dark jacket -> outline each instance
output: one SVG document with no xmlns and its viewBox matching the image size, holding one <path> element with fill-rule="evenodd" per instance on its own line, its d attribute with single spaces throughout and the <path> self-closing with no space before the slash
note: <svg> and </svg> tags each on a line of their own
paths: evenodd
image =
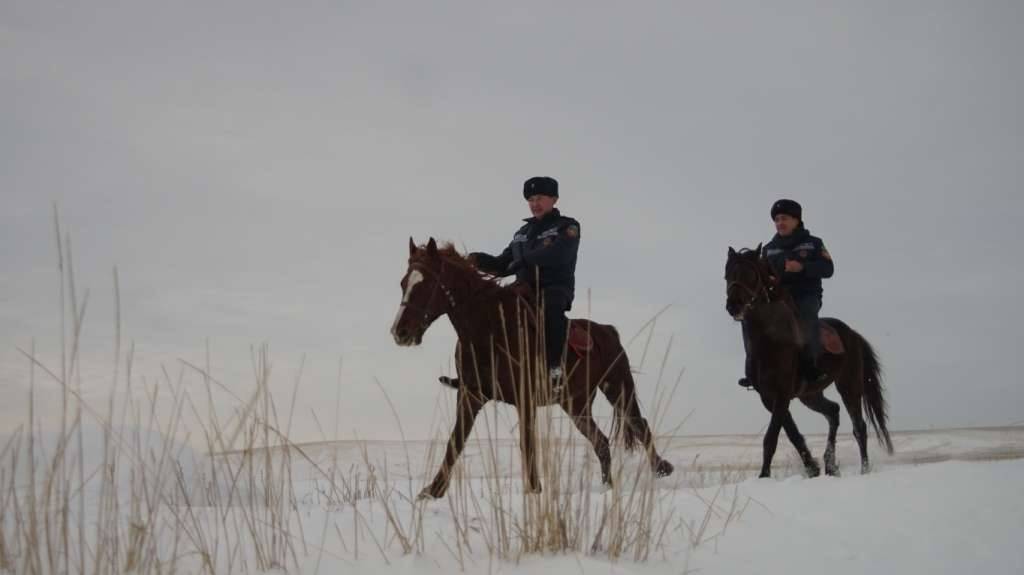
<svg viewBox="0 0 1024 575">
<path fill-rule="evenodd" d="M 813 295 L 822 298 L 822 279 L 831 277 L 835 271 L 832 258 L 821 239 L 814 236 L 801 224 L 789 237 L 782 237 L 776 234 L 763 250 L 763 254 L 777 275 L 781 278 L 781 282 L 795 299 Z M 798 260 L 804 267 L 801 272 L 784 272 L 786 260 Z"/>
<path fill-rule="evenodd" d="M 497 257 L 479 252 L 473 254 L 480 270 L 501 277 L 516 275 L 516 281 L 532 286 L 537 285 L 539 273 L 539 287 L 546 290 L 550 288 L 562 291 L 571 299 L 574 295 L 576 262 L 580 238 L 580 225 L 575 219 L 561 215 L 558 209 L 554 209 L 539 220 L 528 217 L 525 224 L 517 231 L 508 247 Z"/>
</svg>

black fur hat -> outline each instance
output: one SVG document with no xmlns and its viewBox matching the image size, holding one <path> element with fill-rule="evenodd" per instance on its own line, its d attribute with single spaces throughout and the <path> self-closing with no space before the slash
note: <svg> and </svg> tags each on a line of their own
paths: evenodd
<svg viewBox="0 0 1024 575">
<path fill-rule="evenodd" d="M 524 182 L 523 194 L 526 199 L 534 195 L 545 195 L 558 198 L 558 183 L 554 178 L 539 176 L 530 178 Z"/>
<path fill-rule="evenodd" d="M 771 210 L 771 218 L 774 219 L 779 214 L 784 214 L 789 215 L 797 219 L 802 221 L 802 208 L 800 204 L 793 200 L 787 199 L 780 199 L 773 204 Z"/>
</svg>

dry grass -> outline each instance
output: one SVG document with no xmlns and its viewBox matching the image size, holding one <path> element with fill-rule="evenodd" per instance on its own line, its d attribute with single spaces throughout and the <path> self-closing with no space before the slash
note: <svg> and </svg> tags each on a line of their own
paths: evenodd
<svg viewBox="0 0 1024 575">
<path fill-rule="evenodd" d="M 483 561 L 518 561 L 528 555 L 569 553 L 640 562 L 667 556 L 672 549 L 697 547 L 717 538 L 746 508 L 725 486 L 708 500 L 696 486 L 726 484 L 737 478 L 728 470 L 698 469 L 657 480 L 642 454 L 634 456 L 613 448 L 613 488 L 599 486 L 600 471 L 590 445 L 555 408 L 537 411 L 538 463 L 543 492 L 525 493 L 516 444 L 498 439 L 516 424 L 502 406 L 487 407 L 481 414 L 471 442 L 479 458 L 456 465 L 447 496 L 441 501 L 418 501 L 415 494 L 433 477 L 451 429 L 438 419 L 439 439 L 414 456 L 415 442 L 403 441 L 405 462 L 386 461 L 363 443 L 359 462 L 348 459 L 343 469 L 333 448 L 322 459 L 288 439 L 301 372 L 296 376 L 287 413 L 279 413 L 269 389 L 274 375 L 267 348 L 253 349 L 254 385 L 246 397 L 211 376 L 209 352 L 204 366 L 182 361 L 176 373 L 164 371 L 154 383 L 134 374 L 134 346 L 121 347 L 119 280 L 114 270 L 116 341 L 110 388 L 104 408 L 89 404 L 83 396 L 78 351 L 88 300 L 76 291 L 69 238 L 58 248 L 62 321 L 68 337 L 62 338 L 59 367 L 40 360 L 34 345 L 22 352 L 30 365 L 26 422 L 0 451 L 0 571 L 14 573 L 245 573 L 259 571 L 318 572 L 323 564 L 346 565 L 365 560 L 390 563 L 398 557 L 443 549 L 464 571 Z M 36 413 L 37 387 L 59 385 L 62 413 L 58 434 L 44 435 Z M 662 386 L 665 361 L 661 362 L 654 410 L 646 414 L 656 430 L 682 375 L 670 386 Z M 85 448 L 85 427 L 101 429 L 98 455 Z M 213 408 L 216 397 L 228 396 L 234 407 L 228 418 Z M 175 438 L 201 444 L 209 456 L 196 456 Z M 680 517 L 678 502 L 698 503 L 699 513 Z M 185 382 L 201 380 L 201 401 L 194 400 Z M 524 369 L 522 386 L 541 373 L 535 369 Z M 544 365 L 542 361 L 519 358 L 524 366 Z M 391 408 L 401 431 L 401 417 Z"/>
</svg>

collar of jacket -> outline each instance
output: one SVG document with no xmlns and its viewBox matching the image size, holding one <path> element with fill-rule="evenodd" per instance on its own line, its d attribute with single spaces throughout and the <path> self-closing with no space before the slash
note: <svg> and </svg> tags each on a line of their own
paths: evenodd
<svg viewBox="0 0 1024 575">
<path fill-rule="evenodd" d="M 557 208 L 553 208 L 551 211 L 546 214 L 540 219 L 534 217 L 526 218 L 522 221 L 529 223 L 535 222 L 542 223 L 547 221 L 556 219 L 560 218 L 560 213 Z"/>
<path fill-rule="evenodd" d="M 812 236 L 806 227 L 802 226 L 797 229 L 789 236 L 784 237 L 776 234 L 771 242 L 784 249 L 790 249 L 800 243 L 807 241 Z"/>
</svg>

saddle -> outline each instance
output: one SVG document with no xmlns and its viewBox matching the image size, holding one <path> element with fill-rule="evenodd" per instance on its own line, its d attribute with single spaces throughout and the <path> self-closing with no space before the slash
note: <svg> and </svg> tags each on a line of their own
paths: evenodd
<svg viewBox="0 0 1024 575">
<path fill-rule="evenodd" d="M 578 357 L 582 358 L 593 349 L 594 345 L 593 339 L 589 333 L 584 322 L 580 320 L 570 319 L 567 336 L 567 342 L 569 349 L 576 353 Z M 536 329 L 538 323 L 535 311 L 536 299 L 534 293 L 528 286 L 519 283 L 511 285 L 515 292 L 524 304 L 525 316 L 527 323 L 532 329 Z"/>
<path fill-rule="evenodd" d="M 823 350 L 831 354 L 837 355 L 841 355 L 845 353 L 845 347 L 838 333 L 828 322 L 818 320 L 818 326 Z"/>
<path fill-rule="evenodd" d="M 568 347 L 574 351 L 581 358 L 593 349 L 594 345 L 593 339 L 584 325 L 580 325 L 580 320 L 570 320 L 567 339 Z"/>
</svg>

